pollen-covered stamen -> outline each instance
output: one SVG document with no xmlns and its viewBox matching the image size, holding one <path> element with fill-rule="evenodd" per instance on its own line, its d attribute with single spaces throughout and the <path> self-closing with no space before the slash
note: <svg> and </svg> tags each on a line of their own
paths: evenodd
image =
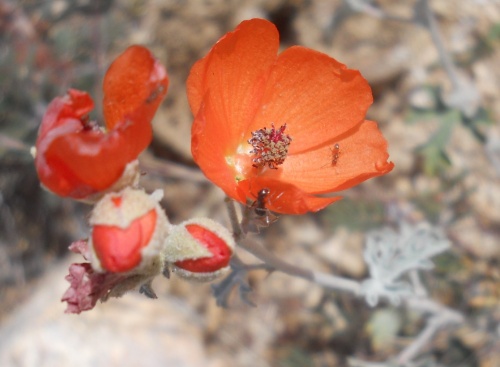
<svg viewBox="0 0 500 367">
<path fill-rule="evenodd" d="M 288 149 L 292 139 L 288 134 L 283 134 L 286 128 L 286 124 L 282 125 L 279 129 L 274 128 L 274 123 L 272 123 L 270 128 L 265 127 L 256 131 L 252 132 L 252 136 L 247 142 L 252 145 L 253 149 L 249 153 L 256 155 L 253 159 L 253 167 L 259 168 L 267 165 L 270 169 L 277 169 L 277 166 L 283 164 L 288 153 Z"/>
</svg>

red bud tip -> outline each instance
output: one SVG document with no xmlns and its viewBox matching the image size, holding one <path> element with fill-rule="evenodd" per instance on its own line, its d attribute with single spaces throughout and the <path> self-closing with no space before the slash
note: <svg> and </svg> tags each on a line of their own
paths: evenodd
<svg viewBox="0 0 500 367">
<path fill-rule="evenodd" d="M 100 225 L 94 226 L 92 234 L 92 241 L 95 253 L 100 260 L 102 267 L 108 271 L 113 272 L 126 272 L 131 270 L 139 264 L 142 258 L 141 254 L 141 250 L 148 245 L 153 235 L 156 226 L 157 216 L 157 212 L 153 209 L 146 214 L 132 222 L 129 227 L 124 229 L 117 226 L 112 226 Z"/>
<path fill-rule="evenodd" d="M 92 250 L 91 263 L 95 271 L 102 272 L 123 273 L 132 271 L 136 273 L 153 275 L 161 271 L 160 251 L 169 230 L 170 226 L 166 217 L 158 202 L 162 195 L 159 191 L 149 195 L 142 190 L 127 188 L 119 193 L 107 194 L 97 203 L 90 218 L 90 223 L 93 228 L 89 243 Z"/>
<path fill-rule="evenodd" d="M 116 207 L 120 207 L 122 203 L 122 197 L 118 196 L 119 197 L 114 197 L 111 199 L 113 203 L 114 203 Z"/>
<path fill-rule="evenodd" d="M 171 228 L 161 251 L 162 263 L 166 265 L 166 270 L 170 270 L 177 275 L 186 279 L 203 282 L 210 281 L 220 277 L 230 270 L 229 264 L 235 245 L 234 239 L 231 233 L 227 228 L 216 222 L 208 218 L 195 218 L 182 223 Z"/>
<path fill-rule="evenodd" d="M 186 226 L 186 229 L 197 242 L 211 252 L 211 256 L 198 259 L 192 259 L 176 262 L 175 265 L 180 268 L 195 273 L 204 273 L 216 271 L 228 265 L 232 253 L 232 249 L 223 240 L 210 230 L 197 224 L 190 224 Z"/>
</svg>

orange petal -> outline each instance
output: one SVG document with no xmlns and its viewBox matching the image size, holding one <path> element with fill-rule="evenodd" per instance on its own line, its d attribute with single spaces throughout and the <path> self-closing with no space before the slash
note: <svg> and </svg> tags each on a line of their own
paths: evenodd
<svg viewBox="0 0 500 367">
<path fill-rule="evenodd" d="M 111 64 L 105 76 L 103 85 L 104 97 L 103 105 L 105 121 L 108 130 L 114 129 L 118 125 L 125 122 L 133 114 L 139 115 L 144 126 L 144 130 L 151 129 L 150 122 L 167 91 L 169 82 L 166 71 L 159 61 L 155 59 L 149 50 L 144 47 L 135 45 L 128 48 Z"/>
<path fill-rule="evenodd" d="M 203 101 L 210 100 L 217 123 L 213 125 L 226 140 L 220 140 L 222 144 L 232 143 L 234 149 L 243 137 L 260 104 L 266 81 L 269 75 L 271 65 L 276 61 L 279 44 L 279 36 L 275 26 L 270 22 L 260 19 L 254 19 L 242 22 L 233 32 L 228 33 L 216 43 L 207 55 L 193 66 L 187 82 L 187 92 L 192 112 L 196 116 Z"/>
<path fill-rule="evenodd" d="M 95 191 L 72 172 L 74 171 L 78 172 L 78 167 L 67 167 L 49 158 L 54 142 L 67 135 L 74 134 L 82 134 L 95 136 L 99 136 L 103 135 L 101 131 L 88 129 L 86 131 L 84 127 L 85 116 L 93 107 L 93 102 L 87 93 L 75 90 L 69 90 L 68 94 L 63 97 L 57 97 L 50 103 L 45 114 L 40 127 L 36 145 L 36 151 L 35 164 L 39 178 L 44 185 L 46 187 L 60 196 L 71 196 L 75 193 L 75 198 L 82 198 Z"/>
<path fill-rule="evenodd" d="M 371 88 L 366 81 L 357 70 L 352 70 L 325 54 L 299 46 L 294 46 L 281 53 L 272 69 L 271 75 L 267 83 L 261 109 L 247 131 L 247 136 L 253 131 L 273 123 L 277 126 L 287 124 L 287 132 L 293 139 L 289 149 L 290 154 L 313 148 L 344 133 L 363 121 L 367 110 L 372 102 Z"/>
<path fill-rule="evenodd" d="M 239 189 L 245 192 L 250 200 L 256 200 L 258 192 L 264 188 L 270 189 L 270 193 L 266 200 L 266 208 L 274 212 L 285 214 L 304 214 L 308 212 L 315 212 L 324 208 L 332 203 L 341 199 L 341 197 L 318 197 L 303 191 L 292 184 L 281 181 L 263 177 L 256 177 L 256 178 L 239 182 Z"/>
<path fill-rule="evenodd" d="M 157 215 L 156 210 L 153 209 L 141 217 L 133 221 L 128 228 L 122 228 L 115 226 L 97 225 L 93 227 L 92 236 L 92 243 L 96 254 L 100 261 L 102 268 L 111 272 L 125 272 L 131 270 L 139 264 L 142 258 L 141 250 L 148 245 L 152 237 L 156 225 Z"/>
<path fill-rule="evenodd" d="M 202 105 L 196 117 L 192 127 L 192 131 L 191 148 L 193 157 L 207 178 L 213 182 L 218 186 L 229 196 L 234 198 L 238 197 L 234 171 L 226 160 L 226 156 L 233 156 L 234 154 L 228 147 L 228 137 L 223 135 L 228 130 L 218 129 L 218 122 L 210 103 L 211 99 L 208 99 L 207 103 Z"/>
<path fill-rule="evenodd" d="M 87 114 L 93 109 L 93 102 L 87 93 L 71 89 L 67 96 L 55 99 L 49 106 L 42 122 L 37 141 L 36 167 L 41 181 L 49 189 L 58 195 L 81 199 L 108 188 L 120 178 L 127 164 L 137 158 L 141 151 L 145 149 L 152 139 L 152 130 L 150 122 L 168 87 L 168 79 L 165 70 L 146 48 L 139 46 L 132 46 L 119 56 L 109 68 L 104 81 L 104 112 L 109 133 L 105 134 L 99 129 L 89 127 L 86 122 Z"/>
<path fill-rule="evenodd" d="M 144 131 L 145 122 L 140 119 L 140 109 L 131 115 L 130 120 L 106 134 L 98 129 L 86 129 L 84 124 L 85 116 L 81 116 L 82 111 L 86 111 L 82 104 L 90 98 L 86 93 L 72 90 L 67 96 L 56 98 L 49 106 L 42 122 L 38 139 L 36 144 L 37 150 L 35 163 L 40 180 L 51 191 L 61 196 L 82 199 L 90 195 L 108 188 L 119 179 L 128 163 L 136 159 L 140 152 L 148 145 L 151 138 L 151 129 Z"/>
<path fill-rule="evenodd" d="M 393 169 L 394 164 L 388 161 L 387 143 L 374 121 L 366 121 L 357 128 L 351 132 L 317 149 L 303 153 L 289 155 L 283 165 L 276 172 L 266 171 L 263 176 L 275 177 L 279 175 L 279 179 L 294 184 L 300 189 L 310 193 L 324 193 L 344 190 L 360 183 L 370 178 L 388 173 Z M 334 148 L 335 143 L 339 145 L 338 153 Z M 333 154 L 338 154 L 338 158 L 334 161 Z"/>
<path fill-rule="evenodd" d="M 94 107 L 94 103 L 91 97 L 85 92 L 73 89 L 69 89 L 67 94 L 63 97 L 56 97 L 48 106 L 43 118 L 38 132 L 37 143 L 44 138 L 51 131 L 64 124 L 66 119 L 70 119 L 72 118 L 80 120 L 91 112 Z"/>
<path fill-rule="evenodd" d="M 144 149 L 143 145 L 139 146 L 135 144 L 134 137 L 144 132 L 137 124 L 128 124 L 105 134 L 100 131 L 79 131 L 63 134 L 53 140 L 45 153 L 45 160 L 51 171 L 51 181 L 56 187 L 49 185 L 41 178 L 42 182 L 52 191 L 61 196 L 67 196 L 77 199 L 82 199 L 92 194 L 109 188 L 120 178 L 127 164 L 137 158 L 138 154 Z"/>
</svg>

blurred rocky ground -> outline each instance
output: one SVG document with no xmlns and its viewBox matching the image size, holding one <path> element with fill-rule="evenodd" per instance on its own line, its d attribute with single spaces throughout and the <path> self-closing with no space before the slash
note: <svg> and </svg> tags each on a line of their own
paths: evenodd
<svg viewBox="0 0 500 367">
<path fill-rule="evenodd" d="M 449 252 L 436 258 L 436 269 L 423 275 L 424 282 L 433 298 L 462 312 L 468 320 L 462 327 L 441 331 L 423 357 L 429 366 L 499 366 L 500 329 L 500 3 L 496 0 L 429 1 L 446 49 L 455 66 L 456 80 L 451 79 L 418 7 L 419 1 L 263 0 L 106 0 L 95 2 L 84 0 L 5 0 L 0 3 L 0 366 L 277 366 L 346 366 L 349 357 L 373 361 L 385 361 L 407 345 L 423 326 L 420 317 L 383 305 L 372 310 L 361 300 L 276 273 L 254 272 L 251 277 L 253 308 L 234 296 L 230 310 L 217 307 L 209 286 L 164 279 L 154 284 L 160 299 L 153 301 L 133 293 L 97 306 L 93 311 L 77 316 L 63 314 L 64 306 L 58 301 L 68 285 L 64 279 L 70 259 L 66 246 L 89 233 L 86 220 L 90 207 L 53 196 L 40 188 L 29 151 L 48 102 L 71 87 L 89 91 L 97 103 L 93 118 L 100 119 L 101 81 L 110 60 L 132 43 L 146 44 L 167 66 L 171 80 L 168 95 L 154 121 L 155 140 L 142 159 L 146 189 L 165 188 L 164 207 L 173 223 L 203 214 L 227 224 L 222 192 L 204 179 L 192 161 L 190 151 L 190 115 L 184 86 L 191 65 L 206 53 L 216 40 L 244 19 L 263 16 L 278 25 L 283 48 L 297 43 L 326 53 L 363 73 L 373 87 L 375 102 L 367 117 L 378 121 L 389 143 L 391 158 L 397 166 L 390 175 L 369 181 L 345 193 L 346 199 L 317 214 L 298 217 L 285 217 L 259 235 L 268 247 L 288 261 L 321 271 L 362 279 L 367 271 L 362 258 L 364 234 L 371 229 L 396 224 L 400 219 L 411 223 L 426 221 L 445 230 L 453 245 Z M 252 263 L 252 257 L 242 253 L 243 259 Z"/>
</svg>

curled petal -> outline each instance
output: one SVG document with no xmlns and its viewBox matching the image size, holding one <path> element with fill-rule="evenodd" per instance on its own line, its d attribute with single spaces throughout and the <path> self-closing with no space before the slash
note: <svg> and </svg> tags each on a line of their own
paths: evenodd
<svg viewBox="0 0 500 367">
<path fill-rule="evenodd" d="M 91 256 L 91 253 L 88 244 L 88 240 L 76 240 L 78 241 L 74 241 L 69 247 L 69 250 L 73 252 L 74 253 L 82 255 L 85 260 L 89 260 Z"/>
<path fill-rule="evenodd" d="M 112 282 L 107 281 L 108 274 L 95 273 L 89 263 L 77 263 L 70 265 L 69 272 L 65 279 L 70 283 L 70 287 L 64 294 L 61 300 L 63 302 L 67 302 L 67 308 L 65 312 L 78 314 L 93 308 L 98 300 L 106 295 L 112 287 Z M 111 275 L 114 279 L 117 276 Z"/>
<path fill-rule="evenodd" d="M 133 116 L 137 118 L 145 125 L 143 129 L 147 127 L 151 130 L 149 123 L 152 119 L 159 105 L 166 94 L 169 82 L 166 71 L 159 61 L 155 59 L 149 50 L 144 47 L 135 45 L 128 48 L 111 64 L 105 76 L 103 85 L 104 97 L 103 105 L 105 122 L 109 131 L 118 125 L 126 123 Z M 150 142 L 151 137 L 149 132 L 146 141 Z"/>
<path fill-rule="evenodd" d="M 142 284 L 147 283 L 152 279 L 139 275 L 126 275 L 106 272 L 102 273 L 96 272 L 92 267 L 90 263 L 75 263 L 70 265 L 69 273 L 65 278 L 70 284 L 70 286 L 63 295 L 61 301 L 67 303 L 67 307 L 64 313 L 72 313 L 76 314 L 93 309 L 98 300 L 103 302 L 112 297 L 120 297 L 126 292 L 136 288 Z"/>
<path fill-rule="evenodd" d="M 265 207 L 271 211 L 284 214 L 304 214 L 308 212 L 315 212 L 324 208 L 332 203 L 341 199 L 339 196 L 333 197 L 319 197 L 306 192 L 291 184 L 278 180 L 261 177 L 258 177 L 253 179 L 240 182 L 238 186 L 241 191 L 248 194 L 250 200 L 256 200 L 259 191 L 265 188 L 269 189 L 270 193 L 266 199 Z"/>
<path fill-rule="evenodd" d="M 71 89 L 66 96 L 54 99 L 49 106 L 43 119 L 36 144 L 36 154 L 35 163 L 39 177 L 46 188 L 61 196 L 83 199 L 109 188 L 119 180 L 128 164 L 136 159 L 140 152 L 146 148 L 152 137 L 152 130 L 150 122 L 158 106 L 166 92 L 168 81 L 165 70 L 152 56 L 146 48 L 134 46 L 125 51 L 112 65 L 105 79 L 105 114 L 109 119 L 106 124 L 110 130 L 105 134 L 95 123 L 89 122 L 87 114 L 93 109 L 93 102 L 87 93 Z M 127 71 L 120 72 L 121 68 Z"/>
<path fill-rule="evenodd" d="M 116 129 L 106 134 L 99 129 L 86 129 L 82 121 L 75 118 L 63 118 L 53 124 L 55 128 L 40 136 L 37 142 L 35 163 L 39 178 L 46 188 L 61 196 L 82 199 L 110 187 L 119 179 L 128 163 L 134 160 L 147 144 L 134 144 L 134 136 L 142 132 L 141 125 L 132 122 L 120 126 Z M 79 98 L 74 91 L 67 96 L 55 99 L 49 106 L 46 117 L 57 116 L 57 109 L 65 110 L 71 107 L 75 97 Z"/>
<path fill-rule="evenodd" d="M 94 103 L 90 96 L 86 92 L 70 89 L 65 97 L 56 97 L 49 105 L 41 123 L 38 135 L 37 142 L 43 140 L 49 132 L 50 132 L 65 124 L 68 119 L 74 119 L 79 121 L 86 117 L 94 108 Z"/>
</svg>

